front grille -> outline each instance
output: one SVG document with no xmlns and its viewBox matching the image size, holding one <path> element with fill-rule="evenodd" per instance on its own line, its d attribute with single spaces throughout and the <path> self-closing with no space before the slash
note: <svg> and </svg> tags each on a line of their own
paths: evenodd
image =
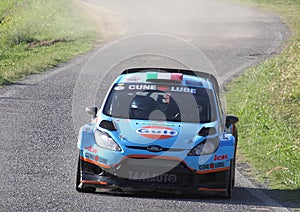
<svg viewBox="0 0 300 212">
<path fill-rule="evenodd" d="M 121 165 L 126 166 L 126 165 L 133 166 L 151 167 L 159 167 L 157 168 L 165 167 L 170 169 L 174 168 L 180 164 L 182 164 L 178 161 L 172 160 L 159 159 L 153 158 L 138 159 L 134 158 L 129 158 Z"/>
<path fill-rule="evenodd" d="M 190 170 L 182 163 L 174 160 L 158 159 L 150 158 L 146 159 L 142 159 L 128 158 L 112 170 L 106 170 L 115 177 L 124 178 L 130 181 L 147 182 L 151 183 L 155 182 L 160 183 L 175 184 L 181 182 L 191 182 L 195 174 Z"/>
</svg>

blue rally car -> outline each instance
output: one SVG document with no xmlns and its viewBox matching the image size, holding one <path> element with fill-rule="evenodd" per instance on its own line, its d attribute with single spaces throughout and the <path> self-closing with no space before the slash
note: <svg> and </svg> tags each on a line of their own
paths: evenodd
<svg viewBox="0 0 300 212">
<path fill-rule="evenodd" d="M 104 189 L 128 191 L 147 191 L 152 190 L 166 192 L 217 192 L 227 197 L 231 197 L 235 175 L 235 157 L 237 142 L 237 131 L 235 127 L 238 118 L 234 116 L 224 116 L 219 96 L 219 88 L 216 78 L 209 74 L 187 70 L 148 68 L 135 68 L 124 71 L 113 83 L 100 109 L 96 107 L 87 107 L 86 111 L 93 116 L 92 122 L 83 126 L 80 130 L 78 141 L 79 157 L 76 184 L 77 192 L 95 192 L 97 188 Z"/>
</svg>

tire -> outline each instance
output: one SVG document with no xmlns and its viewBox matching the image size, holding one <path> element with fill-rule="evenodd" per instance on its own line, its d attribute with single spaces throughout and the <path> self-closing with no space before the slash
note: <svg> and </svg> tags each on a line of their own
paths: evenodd
<svg viewBox="0 0 300 212">
<path fill-rule="evenodd" d="M 81 175 L 82 165 L 81 160 L 79 155 L 78 162 L 77 170 L 76 179 L 76 191 L 84 193 L 94 193 L 96 190 L 96 188 L 91 187 L 87 187 L 85 186 L 80 188 L 79 186 L 81 182 Z"/>
<path fill-rule="evenodd" d="M 235 138 L 235 142 L 237 146 L 238 138 L 238 130 L 236 126 L 234 124 L 234 128 L 232 134 Z"/>
<path fill-rule="evenodd" d="M 230 172 L 228 181 L 227 190 L 225 194 L 225 197 L 230 199 L 232 196 L 232 192 L 234 187 L 235 175 L 234 177 L 235 173 L 235 159 L 234 159 L 230 161 Z"/>
<path fill-rule="evenodd" d="M 234 126 L 233 136 L 235 137 L 235 149 L 234 153 L 233 166 L 233 188 L 235 185 L 235 173 L 236 157 L 237 148 L 238 138 L 238 130 L 236 126 Z"/>
<path fill-rule="evenodd" d="M 236 159 L 234 156 L 233 162 L 233 166 L 232 179 L 232 188 L 236 187 L 235 186 L 235 171 Z"/>
</svg>

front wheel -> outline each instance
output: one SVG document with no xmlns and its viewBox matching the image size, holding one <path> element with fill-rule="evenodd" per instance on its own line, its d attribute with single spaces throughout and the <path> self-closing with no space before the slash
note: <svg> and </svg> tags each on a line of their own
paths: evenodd
<svg viewBox="0 0 300 212">
<path fill-rule="evenodd" d="M 232 197 L 232 193 L 234 185 L 235 177 L 235 159 L 231 160 L 230 161 L 230 170 L 229 177 L 228 181 L 227 190 L 225 194 L 226 198 L 230 198 Z"/>
<path fill-rule="evenodd" d="M 235 172 L 236 156 L 237 151 L 238 135 L 238 130 L 236 126 L 234 125 L 236 124 L 232 124 L 232 132 L 231 132 L 232 134 L 235 138 L 235 146 L 234 155 L 234 159 L 232 160 L 233 166 L 234 167 L 233 170 L 233 188 L 235 184 Z"/>
<path fill-rule="evenodd" d="M 81 178 L 82 168 L 82 162 L 80 158 L 80 156 L 79 154 L 78 162 L 76 178 L 76 191 L 86 193 L 93 193 L 97 190 L 95 188 L 91 187 L 86 187 L 82 185 L 81 184 L 81 180 L 82 176 Z"/>
</svg>

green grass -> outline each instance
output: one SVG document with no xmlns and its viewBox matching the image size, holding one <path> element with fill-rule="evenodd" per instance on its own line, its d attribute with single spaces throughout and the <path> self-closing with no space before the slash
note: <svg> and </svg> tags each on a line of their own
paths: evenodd
<svg viewBox="0 0 300 212">
<path fill-rule="evenodd" d="M 79 54 L 86 52 L 93 47 L 94 43 L 99 37 L 99 32 L 93 29 L 88 17 L 81 13 L 75 0 L 17 0 L 2 0 L 0 3 L 0 79 L 0 86 L 11 83 L 27 75 L 41 72 L 68 60 Z"/>
<path fill-rule="evenodd" d="M 281 55 L 276 56 L 264 62 L 257 67 L 248 69 L 240 76 L 227 85 L 228 91 L 226 95 L 228 110 L 239 117 L 239 142 L 238 147 L 244 160 L 250 163 L 253 167 L 254 174 L 258 179 L 268 183 L 270 187 L 275 189 L 294 190 L 299 192 L 293 197 L 300 202 L 300 112 L 300 9 L 300 0 L 239 0 L 239 1 L 279 15 L 288 25 L 293 33 Z"/>
</svg>

